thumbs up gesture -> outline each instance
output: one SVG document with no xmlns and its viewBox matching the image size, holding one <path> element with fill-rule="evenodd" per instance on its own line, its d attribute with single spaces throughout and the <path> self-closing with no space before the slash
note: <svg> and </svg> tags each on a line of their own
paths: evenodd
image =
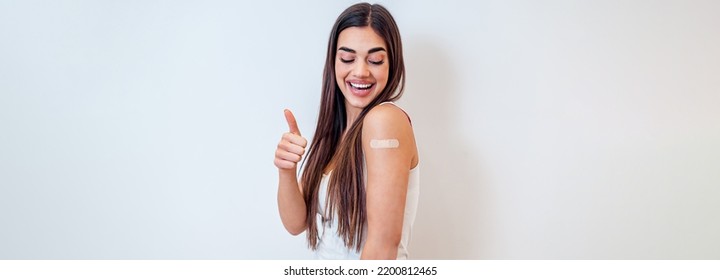
<svg viewBox="0 0 720 280">
<path fill-rule="evenodd" d="M 295 117 L 290 110 L 285 109 L 284 114 L 288 124 L 289 132 L 284 133 L 277 147 L 274 163 L 279 169 L 290 170 L 295 169 L 298 163 L 302 158 L 307 144 L 307 140 L 301 136 Z"/>
</svg>

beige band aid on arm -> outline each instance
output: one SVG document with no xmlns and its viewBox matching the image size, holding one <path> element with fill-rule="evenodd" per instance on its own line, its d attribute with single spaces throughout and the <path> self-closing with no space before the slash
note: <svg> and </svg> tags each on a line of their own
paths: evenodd
<svg viewBox="0 0 720 280">
<path fill-rule="evenodd" d="M 396 139 L 371 139 L 370 143 L 370 147 L 376 149 L 399 148 L 399 141 Z"/>
</svg>

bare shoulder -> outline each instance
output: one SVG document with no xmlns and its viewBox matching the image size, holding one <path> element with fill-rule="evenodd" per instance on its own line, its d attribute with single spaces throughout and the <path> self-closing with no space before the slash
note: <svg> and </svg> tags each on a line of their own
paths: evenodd
<svg viewBox="0 0 720 280">
<path fill-rule="evenodd" d="M 415 136 L 408 116 L 404 110 L 393 104 L 386 103 L 377 106 L 373 108 L 368 112 L 363 121 L 362 136 L 362 143 L 369 161 L 376 155 L 383 154 L 398 156 L 396 153 L 403 153 L 410 161 L 413 165 L 417 162 L 417 150 L 415 142 Z M 383 149 L 373 148 L 373 140 L 377 144 L 386 144 L 394 148 L 392 149 Z M 376 142 L 381 141 L 381 143 Z"/>
<path fill-rule="evenodd" d="M 367 114 L 363 122 L 363 132 L 368 132 L 373 131 L 377 132 L 386 131 L 394 131 L 410 129 L 410 123 L 408 115 L 399 107 L 393 104 L 387 103 L 373 107 Z"/>
</svg>

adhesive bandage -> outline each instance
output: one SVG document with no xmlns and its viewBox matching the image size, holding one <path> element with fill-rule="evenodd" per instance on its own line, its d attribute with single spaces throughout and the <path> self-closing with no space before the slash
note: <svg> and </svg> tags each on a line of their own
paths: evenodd
<svg viewBox="0 0 720 280">
<path fill-rule="evenodd" d="M 375 149 L 379 149 L 398 148 L 399 146 L 399 141 L 396 139 L 371 139 L 370 143 L 370 147 Z"/>
</svg>

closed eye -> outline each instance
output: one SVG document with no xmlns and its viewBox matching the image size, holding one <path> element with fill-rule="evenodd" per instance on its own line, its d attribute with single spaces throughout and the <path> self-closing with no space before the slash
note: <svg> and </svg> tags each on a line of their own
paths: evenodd
<svg viewBox="0 0 720 280">
<path fill-rule="evenodd" d="M 383 60 L 375 61 L 370 60 L 369 63 L 376 65 L 381 65 L 385 62 Z"/>
<path fill-rule="evenodd" d="M 351 63 L 355 60 L 353 59 L 351 59 L 347 60 L 342 58 L 340 58 L 340 61 L 344 63 Z"/>
</svg>

